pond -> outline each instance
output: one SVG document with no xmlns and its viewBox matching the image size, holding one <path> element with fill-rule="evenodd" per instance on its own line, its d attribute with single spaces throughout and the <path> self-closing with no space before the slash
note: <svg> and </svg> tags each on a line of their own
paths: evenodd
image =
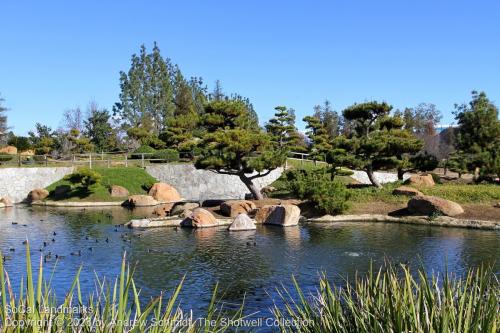
<svg viewBox="0 0 500 333">
<path fill-rule="evenodd" d="M 311 224 L 285 228 L 266 226 L 259 226 L 255 232 L 228 232 L 225 227 L 196 230 L 188 229 L 160 228 L 141 230 L 133 230 L 116 226 L 128 221 L 134 214 L 122 208 L 89 210 L 18 207 L 0 212 L 0 250 L 8 256 L 5 266 L 14 285 L 19 286 L 20 277 L 25 274 L 25 249 L 22 241 L 29 238 L 34 266 L 38 264 L 39 256 L 52 252 L 52 259 L 44 264 L 47 277 L 55 266 L 52 282 L 59 300 L 68 291 L 78 268 L 83 265 L 81 280 L 84 294 L 94 291 L 94 274 L 113 280 L 119 273 L 122 253 L 126 252 L 129 262 L 136 267 L 135 282 L 141 289 L 144 302 L 164 291 L 171 292 L 182 278 L 186 277 L 181 296 L 183 309 L 192 309 L 201 315 L 210 299 L 213 287 L 218 282 L 222 291 L 221 299 L 229 304 L 239 304 L 245 297 L 246 311 L 268 316 L 270 307 L 277 298 L 276 287 L 292 287 L 291 278 L 293 274 L 305 290 L 315 291 L 320 273 L 325 272 L 335 283 L 341 283 L 344 277 L 352 277 L 356 271 L 365 272 L 372 262 L 376 268 L 389 259 L 394 263 L 407 263 L 417 269 L 421 264 L 429 272 L 442 272 L 446 269 L 459 275 L 483 263 L 494 265 L 494 272 L 500 271 L 500 232 L 380 223 L 343 223 L 323 225 Z M 65 257 L 56 261 L 55 254 Z M 70 254 L 81 251 L 81 256 Z"/>
</svg>

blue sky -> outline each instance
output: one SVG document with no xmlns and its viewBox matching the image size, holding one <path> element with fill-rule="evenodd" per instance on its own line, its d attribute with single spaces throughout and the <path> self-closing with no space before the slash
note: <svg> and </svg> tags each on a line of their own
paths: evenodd
<svg viewBox="0 0 500 333">
<path fill-rule="evenodd" d="M 0 91 L 9 110 L 9 121 L 15 132 L 25 134 L 37 121 L 57 127 L 64 109 L 79 106 L 85 107 L 91 99 L 110 109 L 117 100 L 119 92 L 119 71 L 128 69 L 131 57 L 143 42 L 149 49 L 156 40 L 163 54 L 181 67 L 186 76 L 202 76 L 211 89 L 216 79 L 220 79 L 226 92 L 236 92 L 251 98 L 262 123 L 272 116 L 276 104 L 295 108 L 299 119 L 311 113 L 313 106 L 328 98 L 338 111 L 355 102 L 374 99 L 387 101 L 397 109 L 432 101 L 444 114 L 443 123 L 453 122 L 453 103 L 468 101 L 471 89 L 484 90 L 493 101 L 500 105 L 500 1 L 271 1 L 56 1 L 35 1 L 3 0 L 0 4 Z"/>
</svg>

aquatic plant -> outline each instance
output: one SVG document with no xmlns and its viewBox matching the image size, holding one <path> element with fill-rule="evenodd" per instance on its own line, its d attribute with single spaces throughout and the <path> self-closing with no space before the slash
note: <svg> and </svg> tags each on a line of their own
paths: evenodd
<svg viewBox="0 0 500 333">
<path fill-rule="evenodd" d="M 320 278 L 320 286 L 317 294 L 306 296 L 294 278 L 295 297 L 289 290 L 282 288 L 279 293 L 285 306 L 275 306 L 273 312 L 278 322 L 293 323 L 281 327 L 281 332 L 457 332 L 496 332 L 500 325 L 499 305 L 500 293 L 499 280 L 490 268 L 481 267 L 470 271 L 462 278 L 454 277 L 446 273 L 442 276 L 433 275 L 430 279 L 423 269 L 418 270 L 417 276 L 413 277 L 408 266 L 401 264 L 397 270 L 393 265 L 387 265 L 376 271 L 372 267 L 366 276 L 357 276 L 352 284 L 348 282 L 342 287 L 333 287 L 324 275 Z"/>
</svg>

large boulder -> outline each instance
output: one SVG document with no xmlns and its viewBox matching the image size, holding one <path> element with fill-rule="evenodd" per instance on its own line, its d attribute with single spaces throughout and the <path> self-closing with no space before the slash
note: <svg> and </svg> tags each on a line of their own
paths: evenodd
<svg viewBox="0 0 500 333">
<path fill-rule="evenodd" d="M 199 207 L 199 204 L 198 203 L 190 202 L 183 202 L 179 203 L 175 203 L 170 213 L 170 215 L 174 216 L 177 215 L 182 214 L 184 211 L 189 210 L 191 211 Z"/>
<path fill-rule="evenodd" d="M 450 216 L 455 216 L 464 213 L 463 208 L 457 203 L 441 198 L 433 196 L 419 195 L 421 196 L 416 196 L 409 200 L 407 207 L 408 211 L 412 214 L 417 215 L 432 215 L 436 214 Z"/>
<path fill-rule="evenodd" d="M 125 187 L 118 185 L 112 185 L 110 189 L 110 193 L 111 197 L 127 197 L 129 196 L 129 192 Z"/>
<path fill-rule="evenodd" d="M 127 205 L 133 207 L 154 206 L 158 205 L 158 201 L 153 198 L 152 196 L 146 195 L 131 195 L 133 196 L 129 196 L 126 202 Z"/>
<path fill-rule="evenodd" d="M 28 202 L 40 201 L 48 197 L 49 193 L 46 189 L 38 188 L 36 189 L 34 189 L 29 192 L 27 198 Z"/>
<path fill-rule="evenodd" d="M 435 183 L 433 179 L 431 174 L 426 174 L 428 175 L 413 175 L 405 181 L 405 184 L 416 186 L 431 187 L 435 185 Z"/>
<path fill-rule="evenodd" d="M 17 148 L 14 146 L 5 146 L 0 148 L 0 154 L 6 154 L 13 155 L 17 154 Z"/>
<path fill-rule="evenodd" d="M 12 207 L 13 205 L 13 204 L 12 200 L 8 197 L 0 197 L 0 207 Z"/>
<path fill-rule="evenodd" d="M 198 228 L 211 227 L 218 226 L 217 220 L 211 212 L 202 208 L 197 208 L 192 211 L 192 213 L 181 222 L 181 226 L 188 227 Z"/>
<path fill-rule="evenodd" d="M 300 209 L 298 206 L 287 204 L 281 205 L 268 205 L 264 206 L 257 212 L 256 217 L 262 220 L 264 224 L 267 224 L 283 226 L 294 226 L 298 224 L 300 216 Z"/>
<path fill-rule="evenodd" d="M 230 201 L 223 202 L 220 206 L 220 210 L 221 214 L 227 216 L 231 217 L 235 217 L 239 214 L 245 214 L 250 212 L 255 209 L 256 209 L 256 205 L 252 201 L 246 200 L 228 200 Z"/>
<path fill-rule="evenodd" d="M 172 209 L 174 205 L 174 203 L 168 203 L 166 204 L 162 204 L 158 206 L 155 207 L 152 214 L 157 216 L 160 217 L 165 217 L 172 214 L 170 214 Z"/>
<path fill-rule="evenodd" d="M 150 189 L 148 194 L 158 201 L 169 202 L 174 202 L 182 200 L 181 196 L 180 195 L 176 189 L 170 185 L 165 183 L 155 183 Z"/>
<path fill-rule="evenodd" d="M 236 216 L 231 224 L 228 229 L 230 231 L 240 231 L 251 230 L 255 230 L 256 228 L 254 221 L 246 214 L 240 214 Z"/>
<path fill-rule="evenodd" d="M 393 190 L 392 194 L 395 195 L 416 196 L 419 195 L 423 195 L 423 193 L 416 189 L 412 187 L 406 186 L 401 186 Z"/>
</svg>

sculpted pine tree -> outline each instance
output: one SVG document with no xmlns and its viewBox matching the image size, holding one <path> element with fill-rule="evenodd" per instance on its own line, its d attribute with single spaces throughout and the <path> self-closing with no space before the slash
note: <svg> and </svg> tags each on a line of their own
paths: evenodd
<svg viewBox="0 0 500 333">
<path fill-rule="evenodd" d="M 299 138 L 296 134 L 297 130 L 295 126 L 295 113 L 293 109 L 287 109 L 284 105 L 275 107 L 276 112 L 273 118 L 271 118 L 265 126 L 267 133 L 270 135 L 272 143 L 275 149 L 286 151 L 294 151 L 293 148 L 299 145 Z"/>
<path fill-rule="evenodd" d="M 110 113 L 105 109 L 101 109 L 95 104 L 91 104 L 89 107 L 89 115 L 88 119 L 84 121 L 84 135 L 90 139 L 90 143 L 94 146 L 97 151 L 110 151 L 117 147 L 117 138 L 115 130 L 112 127 L 110 123 Z"/>
<path fill-rule="evenodd" d="M 472 94 L 472 100 L 469 104 L 457 105 L 455 114 L 458 126 L 456 133 L 456 147 L 459 155 L 466 161 L 468 170 L 474 173 L 475 181 L 494 176 L 500 177 L 500 121 L 498 118 L 498 108 L 489 100 L 484 92 L 479 93 L 474 91 Z"/>
<path fill-rule="evenodd" d="M 311 142 L 310 153 L 313 158 L 318 158 L 324 161 L 327 154 L 332 148 L 329 137 L 328 132 L 326 128 L 319 117 L 313 116 L 306 116 L 303 120 L 306 124 L 306 134 Z"/>
<path fill-rule="evenodd" d="M 393 107 L 386 103 L 381 103 L 374 101 L 360 104 L 355 104 L 343 111 L 343 117 L 352 124 L 353 130 L 350 136 L 340 136 L 333 141 L 334 148 L 328 155 L 329 162 L 354 168 L 364 170 L 367 174 L 370 181 L 375 187 L 382 187 L 374 175 L 375 170 L 394 168 L 404 168 L 405 156 L 419 152 L 422 143 L 414 137 L 409 131 L 402 129 L 403 125 L 401 118 L 388 116 Z"/>
<path fill-rule="evenodd" d="M 263 198 L 259 188 L 254 182 L 255 179 L 265 176 L 285 163 L 286 155 L 272 149 L 270 136 L 261 130 L 251 114 L 249 114 L 248 109 L 244 102 L 237 100 L 223 100 L 209 102 L 205 108 L 205 113 L 202 118 L 202 124 L 207 131 L 198 145 L 202 152 L 195 164 L 196 168 L 210 170 L 217 173 L 238 176 L 252 194 L 254 198 L 259 199 Z"/>
</svg>

